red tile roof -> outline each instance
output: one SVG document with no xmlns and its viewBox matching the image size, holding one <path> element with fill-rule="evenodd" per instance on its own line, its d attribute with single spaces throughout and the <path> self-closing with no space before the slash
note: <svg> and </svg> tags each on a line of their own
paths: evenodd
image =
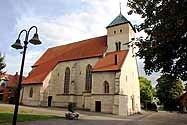
<svg viewBox="0 0 187 125">
<path fill-rule="evenodd" d="M 121 67 L 126 56 L 128 52 L 129 51 L 119 51 L 115 52 L 112 52 L 108 53 L 101 59 L 97 62 L 92 71 L 94 72 L 101 71 L 113 71 L 120 70 Z M 117 65 L 115 65 L 115 55 L 117 55 Z"/>
<path fill-rule="evenodd" d="M 70 44 L 59 46 L 53 48 L 49 48 L 39 59 L 33 66 L 34 67 L 30 74 L 29 75 L 23 82 L 23 84 L 35 84 L 42 83 L 51 70 L 60 62 L 66 61 L 75 60 L 86 58 L 95 57 L 99 57 L 103 55 L 107 48 L 107 37 L 106 35 L 104 36 L 98 37 L 90 39 L 85 40 L 78 42 Z"/>
</svg>

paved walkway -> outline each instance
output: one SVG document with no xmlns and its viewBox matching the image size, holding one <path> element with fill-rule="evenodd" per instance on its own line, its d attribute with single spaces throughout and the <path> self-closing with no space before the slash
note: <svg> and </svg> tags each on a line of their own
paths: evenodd
<svg viewBox="0 0 187 125">
<path fill-rule="evenodd" d="M 34 114 L 49 115 L 58 116 L 65 117 L 65 112 L 67 112 L 67 109 L 63 108 L 48 108 L 36 107 L 20 106 L 19 105 L 19 109 L 26 109 L 31 111 L 28 113 Z M 104 120 L 113 119 L 117 120 L 116 119 L 120 120 L 128 117 L 121 117 L 117 115 L 110 114 L 100 113 L 92 112 L 80 110 L 76 110 L 80 115 L 80 119 L 86 120 L 84 119 L 96 119 L 100 120 L 100 119 Z M 0 107 L 10 107 L 14 108 L 14 105 L 4 104 L 0 104 Z M 147 114 L 149 114 L 145 112 L 144 115 L 136 115 L 131 117 L 137 117 L 137 118 L 145 116 Z"/>
<path fill-rule="evenodd" d="M 148 113 L 147 115 L 141 115 L 144 117 L 135 116 L 129 117 L 122 119 L 118 119 L 107 117 L 107 119 L 102 119 L 103 117 L 100 119 L 97 118 L 93 116 L 92 115 L 92 119 L 88 119 L 72 120 L 57 119 L 36 121 L 19 123 L 16 125 L 187 125 L 187 114 L 183 114 L 164 112 L 156 112 L 152 113 Z"/>
</svg>

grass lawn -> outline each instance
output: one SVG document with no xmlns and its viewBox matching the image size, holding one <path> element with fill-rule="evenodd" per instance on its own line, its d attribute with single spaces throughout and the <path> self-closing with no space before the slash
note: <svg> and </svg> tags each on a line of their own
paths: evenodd
<svg viewBox="0 0 187 125">
<path fill-rule="evenodd" d="M 64 117 L 52 116 L 46 114 L 42 115 L 42 112 L 38 112 L 37 110 L 22 108 L 20 106 L 17 119 L 18 122 L 30 121 L 41 120 L 53 119 L 62 118 Z M 11 123 L 12 121 L 14 109 L 13 105 L 12 107 L 6 107 L 0 106 L 0 125 L 4 125 L 6 123 Z"/>
<path fill-rule="evenodd" d="M 20 122 L 28 121 L 41 120 L 52 119 L 56 118 L 60 118 L 61 117 L 51 116 L 43 115 L 39 115 L 25 114 L 18 114 L 17 121 Z M 12 122 L 13 114 L 14 113 L 0 113 L 0 124 L 3 123 Z"/>
</svg>

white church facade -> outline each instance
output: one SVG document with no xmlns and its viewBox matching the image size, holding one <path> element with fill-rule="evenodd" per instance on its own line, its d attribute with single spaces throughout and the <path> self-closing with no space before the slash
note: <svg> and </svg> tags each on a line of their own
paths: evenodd
<svg viewBox="0 0 187 125">
<path fill-rule="evenodd" d="M 75 103 L 78 109 L 84 109 L 96 112 L 110 113 L 124 116 L 139 112 L 140 112 L 140 90 L 139 85 L 137 64 L 134 51 L 134 46 L 130 43 L 131 39 L 135 37 L 135 31 L 129 21 L 120 13 L 107 27 L 107 35 L 93 38 L 65 45 L 49 48 L 36 62 L 32 67 L 33 68 L 26 79 L 23 82 L 22 96 L 20 100 L 24 105 L 39 106 L 67 107 L 68 103 L 72 102 Z"/>
</svg>

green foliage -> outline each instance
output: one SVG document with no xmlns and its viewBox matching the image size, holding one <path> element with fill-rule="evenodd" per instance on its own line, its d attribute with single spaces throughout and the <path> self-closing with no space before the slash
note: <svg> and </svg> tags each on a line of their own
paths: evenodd
<svg viewBox="0 0 187 125">
<path fill-rule="evenodd" d="M 41 120 L 45 120 L 50 119 L 61 118 L 59 117 L 53 116 L 39 115 L 24 114 L 19 114 L 17 120 L 19 122 L 30 121 Z M 12 120 L 13 114 L 11 113 L 3 113 L 5 112 L 2 113 L 1 111 L 0 116 L 0 123 L 5 123 L 12 122 Z"/>
<path fill-rule="evenodd" d="M 155 96 L 155 92 L 151 84 L 151 81 L 150 81 L 143 77 L 139 77 L 140 87 L 140 99 L 142 103 L 148 102 L 152 102 L 153 97 Z"/>
<path fill-rule="evenodd" d="M 157 95 L 160 101 L 164 106 L 165 109 L 168 110 L 175 110 L 177 105 L 177 98 L 182 95 L 183 91 L 183 89 L 182 82 L 180 80 L 176 80 L 175 77 L 168 75 L 163 75 L 158 79 L 157 80 L 158 84 L 156 85 Z"/>
<path fill-rule="evenodd" d="M 139 46 L 139 50 L 136 55 L 145 60 L 144 71 L 145 69 L 146 74 L 150 75 L 151 73 L 161 71 L 161 73 L 171 75 L 179 79 L 179 78 L 185 81 L 187 80 L 187 23 L 187 0 L 128 0 L 128 5 L 131 9 L 129 14 L 135 13 L 141 15 L 144 22 L 136 26 L 137 31 L 144 31 L 148 34 L 147 38 L 138 38 L 139 42 L 136 44 Z"/>
<path fill-rule="evenodd" d="M 3 72 L 2 71 L 5 67 L 6 66 L 4 62 L 4 55 L 3 57 L 0 53 L 0 76 Z"/>
<path fill-rule="evenodd" d="M 9 98 L 9 104 L 15 104 L 16 100 L 16 96 L 14 94 L 14 96 Z M 10 92 L 16 94 L 17 92 L 17 86 L 15 87 L 11 87 L 9 90 Z"/>
<path fill-rule="evenodd" d="M 76 104 L 71 102 L 68 104 L 68 111 L 73 112 L 75 112 Z"/>
</svg>

